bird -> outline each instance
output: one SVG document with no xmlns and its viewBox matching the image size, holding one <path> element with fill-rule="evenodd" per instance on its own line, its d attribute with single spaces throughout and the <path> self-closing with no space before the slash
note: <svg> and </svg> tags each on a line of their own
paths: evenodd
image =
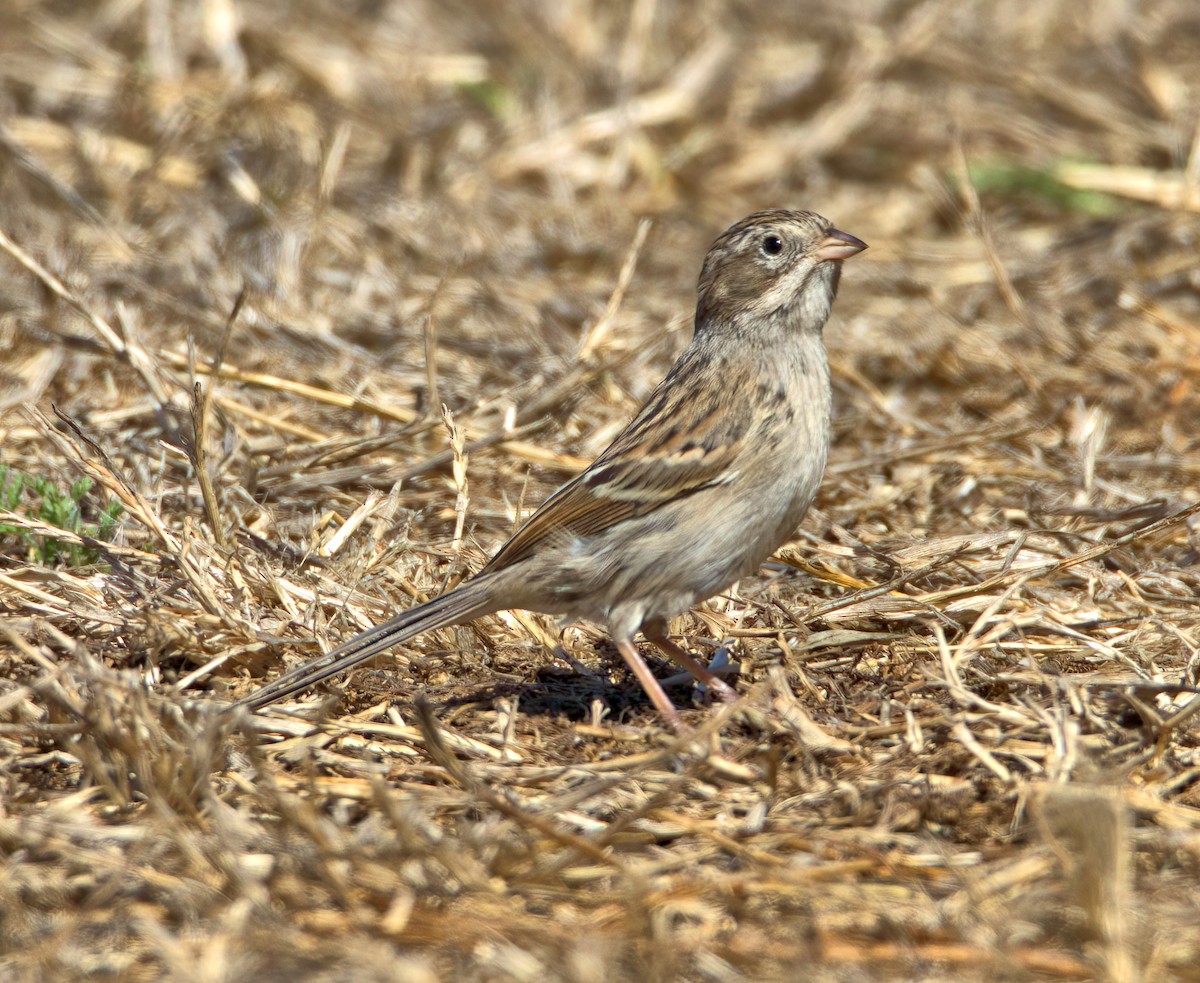
<svg viewBox="0 0 1200 983">
<path fill-rule="evenodd" d="M 732 225 L 711 244 L 699 274 L 693 338 L 632 420 L 591 464 L 548 498 L 474 576 L 445 593 L 410 608 L 228 705 L 255 710 L 307 689 L 417 635 L 515 608 L 601 624 L 668 727 L 682 736 L 690 732 L 634 643 L 638 632 L 723 701 L 737 700 L 737 692 L 668 637 L 668 621 L 755 571 L 798 528 L 822 481 L 830 442 L 831 386 L 822 334 L 839 286 L 842 263 L 868 246 L 812 211 L 773 209 L 754 213 Z"/>
</svg>

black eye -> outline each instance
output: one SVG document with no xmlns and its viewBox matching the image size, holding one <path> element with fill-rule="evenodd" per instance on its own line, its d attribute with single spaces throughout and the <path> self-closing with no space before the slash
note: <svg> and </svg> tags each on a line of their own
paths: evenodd
<svg viewBox="0 0 1200 983">
<path fill-rule="evenodd" d="M 761 248 L 764 254 L 771 256 L 779 255 L 783 249 L 783 242 L 779 236 L 772 234 L 766 234 L 761 241 Z"/>
</svg>

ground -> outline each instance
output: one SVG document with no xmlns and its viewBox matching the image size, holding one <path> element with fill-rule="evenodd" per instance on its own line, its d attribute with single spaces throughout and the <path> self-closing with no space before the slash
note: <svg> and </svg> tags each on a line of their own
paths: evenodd
<svg viewBox="0 0 1200 983">
<path fill-rule="evenodd" d="M 9 980 L 828 980 L 1200 980 L 1200 428 L 1200 12 L 1193 2 L 672 3 L 193 0 L 95 4 L 12 2 L 0 12 L 0 809 L 0 977 Z M 516 612 L 430 635 L 263 716 L 221 714 L 222 703 L 470 573 L 548 493 L 604 447 L 688 341 L 698 266 L 711 239 L 751 210 L 812 207 L 871 245 L 847 265 L 827 337 L 837 416 L 829 469 L 815 508 L 772 563 L 672 627 L 706 658 L 725 641 L 742 701 L 713 713 L 683 684 L 669 688 L 696 736 L 672 737 L 599 629 Z"/>
</svg>

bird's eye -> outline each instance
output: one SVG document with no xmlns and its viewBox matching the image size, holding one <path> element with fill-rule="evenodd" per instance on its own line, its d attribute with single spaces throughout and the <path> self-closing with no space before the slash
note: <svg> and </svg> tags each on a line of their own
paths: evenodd
<svg viewBox="0 0 1200 983">
<path fill-rule="evenodd" d="M 770 256 L 777 256 L 783 251 L 783 243 L 780 237 L 774 234 L 766 234 L 761 241 L 761 249 L 764 254 Z"/>
</svg>

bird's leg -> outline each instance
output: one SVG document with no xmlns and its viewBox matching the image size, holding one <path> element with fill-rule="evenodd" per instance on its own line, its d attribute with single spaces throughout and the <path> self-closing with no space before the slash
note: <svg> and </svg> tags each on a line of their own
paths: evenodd
<svg viewBox="0 0 1200 983">
<path fill-rule="evenodd" d="M 630 639 L 615 641 L 618 650 L 661 715 L 676 734 L 684 735 L 689 733 L 678 712 Z"/>
<path fill-rule="evenodd" d="M 666 655 L 680 665 L 696 679 L 710 690 L 721 702 L 732 703 L 738 699 L 738 694 L 734 689 L 695 659 L 685 650 L 668 637 L 665 626 L 655 623 L 651 623 L 643 626 L 642 631 L 646 638 Z"/>
</svg>

